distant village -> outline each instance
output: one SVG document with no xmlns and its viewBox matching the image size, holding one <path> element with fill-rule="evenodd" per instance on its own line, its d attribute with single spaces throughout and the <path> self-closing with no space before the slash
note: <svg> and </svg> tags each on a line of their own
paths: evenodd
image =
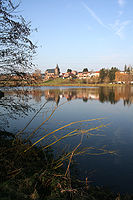
<svg viewBox="0 0 133 200">
<path fill-rule="evenodd" d="M 107 69 L 103 68 L 98 71 L 94 71 L 92 70 L 90 71 L 86 68 L 82 69 L 84 70 L 80 72 L 70 69 L 66 69 L 68 70 L 64 73 L 60 73 L 60 69 L 58 65 L 58 63 L 55 68 L 51 69 L 48 69 L 43 73 L 38 69 L 35 70 L 34 73 L 25 73 L 5 74 L 0 74 L 0 81 L 6 82 L 7 81 L 13 81 L 16 83 L 18 83 L 22 81 L 26 83 L 29 82 L 29 84 L 34 83 L 38 83 L 40 82 L 44 83 L 50 80 L 54 80 L 58 78 L 63 79 L 68 79 L 72 80 L 76 79 L 83 83 L 106 83 L 129 84 L 133 84 L 133 68 L 131 67 L 127 67 L 126 64 L 123 71 L 121 71 L 114 67 L 115 68 Z"/>
<path fill-rule="evenodd" d="M 96 72 L 92 71 L 90 73 L 86 67 L 82 72 L 78 72 L 70 69 L 67 70 L 67 72 L 60 74 L 60 70 L 58 66 L 58 64 L 55 69 L 47 69 L 45 73 L 45 78 L 46 80 L 50 79 L 54 79 L 55 78 L 60 77 L 64 79 L 70 79 L 74 78 L 83 79 L 88 79 L 92 77 L 99 77 L 100 73 L 100 71 L 94 71 Z"/>
<path fill-rule="evenodd" d="M 63 79 L 75 79 L 88 80 L 88 84 L 89 82 L 89 80 L 95 83 L 104 82 L 109 82 L 122 83 L 133 83 L 133 69 L 132 67 L 128 67 L 125 65 L 124 71 L 116 70 L 116 68 L 112 68 L 112 73 L 114 73 L 114 75 L 111 81 L 109 79 L 109 74 L 105 74 L 110 70 L 104 69 L 104 68 L 98 71 L 88 71 L 87 67 L 86 69 L 85 67 L 82 72 L 79 72 L 69 69 L 68 68 L 66 73 L 64 73 L 60 74 L 60 70 L 58 66 L 58 64 L 55 69 L 47 69 L 44 76 L 45 80 L 54 79 L 60 77 Z M 101 80 L 102 79 L 104 80 Z"/>
</svg>

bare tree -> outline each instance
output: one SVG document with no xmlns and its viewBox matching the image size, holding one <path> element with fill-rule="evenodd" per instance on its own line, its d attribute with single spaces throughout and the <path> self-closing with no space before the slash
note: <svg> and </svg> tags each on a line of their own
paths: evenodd
<svg viewBox="0 0 133 200">
<path fill-rule="evenodd" d="M 23 81 L 25 77 L 25 73 L 33 66 L 32 59 L 33 56 L 35 52 L 36 47 L 29 38 L 31 34 L 32 31 L 30 22 L 27 23 L 24 18 L 20 15 L 18 13 L 18 8 L 20 4 L 15 0 L 0 0 L 0 73 L 7 77 L 5 82 L 3 86 L 5 85 L 6 81 L 8 81 L 12 79 L 12 74 L 17 75 L 17 77 L 21 77 Z M 10 98 L 5 97 L 5 98 L 0 99 L 0 106 L 2 110 L 1 111 L 2 114 L 7 111 L 8 116 L 8 118 L 11 113 L 17 114 L 19 109 L 24 113 L 29 110 L 27 103 L 23 104 L 24 103 L 20 101 L 16 102 L 13 98 L 8 97 Z M 0 91 L 0 97 L 4 97 L 4 93 Z M 7 115 L 3 115 L 3 117 L 5 116 Z M 20 81 L 19 79 L 18 84 Z"/>
<path fill-rule="evenodd" d="M 30 23 L 27 23 L 23 17 L 15 14 L 17 9 L 19 6 L 19 4 L 15 5 L 12 1 L 13 0 L 0 0 L 0 72 L 3 73 L 14 73 L 18 75 L 18 73 L 26 72 L 28 69 L 32 67 L 32 57 L 35 52 L 36 46 L 30 41 L 29 37 L 31 33 L 32 32 Z"/>
</svg>

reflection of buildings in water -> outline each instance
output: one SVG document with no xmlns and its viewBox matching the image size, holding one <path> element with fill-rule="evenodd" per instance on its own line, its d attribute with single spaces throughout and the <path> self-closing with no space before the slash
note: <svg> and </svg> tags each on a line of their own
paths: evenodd
<svg viewBox="0 0 133 200">
<path fill-rule="evenodd" d="M 113 104 L 117 103 L 119 100 L 123 100 L 125 106 L 125 104 L 131 105 L 129 104 L 133 103 L 133 87 L 126 86 L 124 87 L 106 88 L 88 88 L 64 89 L 65 90 L 56 89 L 40 90 L 35 90 L 31 91 L 32 96 L 37 102 L 41 101 L 41 97 L 45 95 L 45 99 L 49 101 L 55 101 L 58 106 L 58 104 L 61 98 L 65 98 L 69 101 L 76 99 L 81 99 L 85 102 L 87 102 L 89 100 L 98 100 L 103 103 L 104 102 L 111 102 L 109 103 Z"/>
<path fill-rule="evenodd" d="M 44 90 L 45 99 L 48 101 L 55 101 L 58 106 L 60 99 L 59 90 Z"/>
<path fill-rule="evenodd" d="M 89 94 L 89 99 L 99 100 L 99 94 L 94 94 L 96 95 L 92 94 Z"/>
<path fill-rule="evenodd" d="M 37 102 L 40 102 L 41 100 L 41 96 L 42 98 L 43 94 L 41 90 L 32 90 L 30 94 L 31 94 L 33 99 Z"/>
<path fill-rule="evenodd" d="M 88 101 L 88 99 L 94 100 L 98 100 L 99 98 L 98 90 L 94 90 L 94 88 L 92 89 L 87 89 L 79 88 L 77 89 L 71 89 L 59 90 L 49 89 L 51 90 L 46 90 L 44 91 L 45 97 L 46 99 L 50 101 L 51 100 L 55 101 L 59 103 L 60 98 L 66 98 L 68 101 L 76 99 L 83 99 L 83 101 Z"/>
<path fill-rule="evenodd" d="M 63 97 L 62 93 L 61 95 L 60 93 L 60 99 L 64 98 Z"/>
<path fill-rule="evenodd" d="M 106 102 L 111 102 L 109 103 L 113 104 L 117 103 L 119 100 L 123 100 L 124 104 L 125 105 L 129 105 L 133 103 L 133 87 L 127 86 L 123 86 L 125 87 L 118 87 L 112 88 L 114 87 L 108 88 L 104 87 L 90 88 L 79 88 L 59 89 L 49 89 L 43 90 L 39 89 L 14 91 L 6 91 L 6 94 L 12 95 L 16 95 L 21 97 L 25 96 L 29 97 L 32 96 L 32 97 L 36 102 L 40 102 L 42 100 L 42 96 L 45 96 L 45 99 L 49 101 L 55 101 L 57 106 L 61 98 L 66 98 L 68 101 L 76 99 L 81 99 L 85 102 L 87 102 L 89 100 L 98 100 L 103 103 Z"/>
<path fill-rule="evenodd" d="M 57 102 L 55 103 L 59 103 L 60 98 L 66 98 L 68 101 L 76 99 L 81 99 L 85 102 L 87 102 L 89 100 L 98 100 L 103 103 L 106 102 L 111 102 L 109 103 L 113 104 L 117 103 L 121 98 L 124 102 L 124 106 L 126 104 L 130 105 L 130 103 L 133 103 L 133 88 L 129 87 L 123 87 L 109 88 L 105 88 L 101 87 L 103 88 L 80 88 L 72 89 L 56 90 L 53 89 L 49 90 L 45 90 L 45 98 L 48 100 L 52 100 Z"/>
</svg>

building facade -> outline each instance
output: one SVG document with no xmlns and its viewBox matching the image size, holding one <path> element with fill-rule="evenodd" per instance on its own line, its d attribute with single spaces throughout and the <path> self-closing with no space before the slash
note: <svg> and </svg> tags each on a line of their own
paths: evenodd
<svg viewBox="0 0 133 200">
<path fill-rule="evenodd" d="M 55 69 L 47 69 L 45 72 L 45 79 L 48 79 L 46 80 L 51 79 L 58 78 L 60 73 L 60 68 L 59 70 L 58 63 Z"/>
</svg>

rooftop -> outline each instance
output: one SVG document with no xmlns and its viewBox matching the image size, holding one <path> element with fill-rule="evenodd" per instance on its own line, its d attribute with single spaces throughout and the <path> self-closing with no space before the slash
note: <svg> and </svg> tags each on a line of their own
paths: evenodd
<svg viewBox="0 0 133 200">
<path fill-rule="evenodd" d="M 47 69 L 46 71 L 49 73 L 55 73 L 55 69 Z"/>
</svg>

